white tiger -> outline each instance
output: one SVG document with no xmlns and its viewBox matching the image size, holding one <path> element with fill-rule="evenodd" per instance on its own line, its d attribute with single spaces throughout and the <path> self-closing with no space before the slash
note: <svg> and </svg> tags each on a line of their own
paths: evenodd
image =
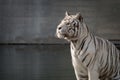
<svg viewBox="0 0 120 80">
<path fill-rule="evenodd" d="M 67 40 L 69 41 L 71 45 L 70 44 L 71 49 L 72 63 L 74 68 L 77 80 L 120 80 L 120 53 L 118 49 L 110 42 L 109 41 L 95 36 L 90 33 L 87 26 L 86 25 L 83 20 L 83 17 L 78 13 L 75 15 L 71 15 L 66 12 L 66 16 L 65 17 L 58 26 L 56 30 L 56 34 L 58 38 L 62 38 Z"/>
</svg>

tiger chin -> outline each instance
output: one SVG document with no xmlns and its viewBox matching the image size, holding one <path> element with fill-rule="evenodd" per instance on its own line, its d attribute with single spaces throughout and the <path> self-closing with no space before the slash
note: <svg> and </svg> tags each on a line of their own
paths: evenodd
<svg viewBox="0 0 120 80">
<path fill-rule="evenodd" d="M 74 14 L 76 15 L 70 15 L 67 11 L 64 18 L 57 27 L 56 32 L 57 37 L 61 39 L 65 39 L 69 41 L 70 43 L 71 50 L 72 62 L 74 69 L 77 80 L 120 80 L 120 51 L 110 42 L 109 41 L 99 37 L 95 36 L 92 34 L 91 34 L 80 13 Z"/>
</svg>

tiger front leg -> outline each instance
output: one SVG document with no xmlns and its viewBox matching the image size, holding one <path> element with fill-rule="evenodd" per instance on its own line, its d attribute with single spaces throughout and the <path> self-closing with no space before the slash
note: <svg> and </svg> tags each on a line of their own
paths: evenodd
<svg viewBox="0 0 120 80">
<path fill-rule="evenodd" d="M 88 74 L 89 80 L 100 80 L 99 77 L 99 73 L 95 70 L 88 70 Z"/>
<path fill-rule="evenodd" d="M 88 76 L 79 72 L 80 71 L 75 70 L 75 73 L 77 80 L 88 80 Z"/>
</svg>

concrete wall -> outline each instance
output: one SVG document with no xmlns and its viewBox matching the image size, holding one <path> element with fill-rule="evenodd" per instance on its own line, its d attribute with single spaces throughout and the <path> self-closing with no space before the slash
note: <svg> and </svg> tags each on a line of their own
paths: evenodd
<svg viewBox="0 0 120 80">
<path fill-rule="evenodd" d="M 0 43 L 47 43 L 61 43 L 62 41 L 57 39 L 54 37 L 55 31 L 57 25 L 64 16 L 65 11 L 68 11 L 74 14 L 77 12 L 81 12 L 85 20 L 91 31 L 92 32 L 97 35 L 101 36 L 108 39 L 120 39 L 120 0 L 0 0 Z"/>
</svg>

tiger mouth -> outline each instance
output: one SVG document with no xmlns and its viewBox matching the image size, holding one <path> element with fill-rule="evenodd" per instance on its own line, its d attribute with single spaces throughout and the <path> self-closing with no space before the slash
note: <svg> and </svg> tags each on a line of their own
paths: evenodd
<svg viewBox="0 0 120 80">
<path fill-rule="evenodd" d="M 64 37 L 70 37 L 66 34 L 63 34 Z"/>
<path fill-rule="evenodd" d="M 66 38 L 69 37 L 67 34 L 59 34 L 62 38 Z"/>
<path fill-rule="evenodd" d="M 57 33 L 56 36 L 56 37 L 61 39 L 61 38 L 65 39 L 63 38 L 68 38 L 69 36 L 70 35 L 63 33 L 65 34 L 61 33 Z"/>
</svg>

